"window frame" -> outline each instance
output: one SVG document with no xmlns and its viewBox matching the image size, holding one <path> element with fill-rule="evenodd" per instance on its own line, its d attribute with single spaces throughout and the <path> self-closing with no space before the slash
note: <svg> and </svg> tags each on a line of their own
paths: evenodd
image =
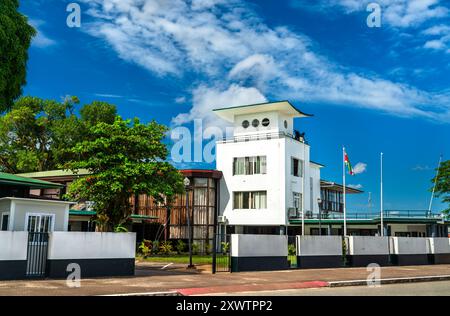
<svg viewBox="0 0 450 316">
<path fill-rule="evenodd" d="M 0 215 L 0 231 L 8 231 L 9 229 L 10 216 L 10 212 L 1 212 Z M 6 230 L 3 230 L 4 221 L 4 217 L 5 217 L 7 216 Z"/>
<path fill-rule="evenodd" d="M 263 210 L 267 209 L 267 191 L 263 190 L 259 190 L 257 191 L 233 191 L 232 196 L 232 209 L 235 210 Z M 263 203 L 265 207 L 256 208 L 256 199 L 261 197 L 262 192 L 263 193 L 265 198 L 264 203 Z M 242 199 L 241 203 L 237 203 L 242 205 L 236 205 L 236 203 L 238 195 L 242 195 L 242 197 L 238 199 L 240 200 Z M 259 204 L 261 204 L 261 201 L 259 201 Z M 238 206 L 242 206 L 243 207 L 238 207 Z"/>
</svg>

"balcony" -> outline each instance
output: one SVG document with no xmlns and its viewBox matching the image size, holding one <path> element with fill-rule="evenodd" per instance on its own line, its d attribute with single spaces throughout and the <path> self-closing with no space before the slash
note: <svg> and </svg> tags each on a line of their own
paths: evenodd
<svg viewBox="0 0 450 316">
<path fill-rule="evenodd" d="M 225 137 L 221 140 L 216 141 L 220 144 L 227 143 L 246 142 L 250 141 L 261 140 L 265 140 L 285 138 L 289 138 L 297 141 L 301 143 L 308 144 L 308 143 L 305 139 L 301 134 L 297 132 L 293 135 L 289 133 L 281 132 L 274 132 L 270 133 L 265 133 L 249 134 L 229 137 Z"/>
<path fill-rule="evenodd" d="M 384 219 L 435 219 L 439 220 L 446 218 L 441 214 L 431 213 L 426 210 L 384 210 L 383 215 Z M 349 220 L 365 219 L 369 220 L 378 219 L 380 218 L 380 212 L 351 212 L 346 214 L 346 218 Z M 344 218 L 343 213 L 333 213 L 322 211 L 321 218 L 324 219 L 334 219 L 339 220 Z M 297 219 L 301 218 L 301 211 L 297 211 L 296 213 L 292 212 L 292 214 L 298 217 L 290 216 L 291 212 L 290 210 L 295 208 L 288 208 L 289 219 Z M 319 219 L 319 214 L 315 213 L 307 212 L 306 211 L 305 216 L 306 219 Z"/>
</svg>

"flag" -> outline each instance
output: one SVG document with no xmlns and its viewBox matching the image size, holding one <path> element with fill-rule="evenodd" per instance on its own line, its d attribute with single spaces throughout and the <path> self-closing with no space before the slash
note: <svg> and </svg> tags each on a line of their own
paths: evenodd
<svg viewBox="0 0 450 316">
<path fill-rule="evenodd" d="M 350 175 L 354 175 L 354 173 L 350 162 L 348 156 L 346 152 L 344 152 L 344 162 L 348 169 L 348 171 Z"/>
</svg>

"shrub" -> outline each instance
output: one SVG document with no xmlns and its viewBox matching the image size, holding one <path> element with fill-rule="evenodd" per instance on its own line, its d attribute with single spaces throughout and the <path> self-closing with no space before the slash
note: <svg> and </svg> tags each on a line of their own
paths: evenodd
<svg viewBox="0 0 450 316">
<path fill-rule="evenodd" d="M 158 254 L 160 249 L 160 242 L 158 241 L 153 241 L 152 254 Z"/>
<path fill-rule="evenodd" d="M 289 256 L 293 256 L 296 255 L 296 246 L 293 244 L 289 244 L 288 247 L 288 254 Z"/>
<path fill-rule="evenodd" d="M 169 254 L 171 253 L 173 249 L 172 245 L 170 241 L 162 241 L 159 247 L 161 253 L 164 254 Z"/>
<path fill-rule="evenodd" d="M 142 254 L 144 258 L 148 257 L 151 253 L 152 249 L 152 242 L 144 239 L 140 244 L 138 248 L 138 251 Z"/>
<path fill-rule="evenodd" d="M 198 254 L 199 250 L 200 247 L 198 243 L 193 243 L 192 246 L 192 253 L 196 255 Z"/>
<path fill-rule="evenodd" d="M 222 250 L 223 254 L 229 253 L 228 252 L 230 247 L 230 243 L 228 242 L 221 242 Z"/>
<path fill-rule="evenodd" d="M 184 252 L 186 248 L 186 245 L 184 241 L 182 240 L 178 240 L 176 246 L 177 253 L 180 254 Z"/>
<path fill-rule="evenodd" d="M 206 254 L 210 255 L 209 254 L 211 253 L 212 249 L 212 245 L 209 243 L 208 242 L 205 246 L 205 250 Z"/>
</svg>

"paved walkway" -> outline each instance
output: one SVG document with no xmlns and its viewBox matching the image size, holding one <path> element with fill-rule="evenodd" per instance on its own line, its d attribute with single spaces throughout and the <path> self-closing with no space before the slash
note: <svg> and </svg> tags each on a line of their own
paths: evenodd
<svg viewBox="0 0 450 316">
<path fill-rule="evenodd" d="M 363 268 L 318 269 L 300 270 L 291 270 L 268 272 L 220 273 L 214 275 L 196 270 L 187 270 L 181 265 L 171 265 L 161 270 L 165 264 L 138 264 L 135 277 L 100 278 L 96 279 L 82 279 L 80 288 L 68 288 L 64 280 L 4 281 L 0 281 L 0 295 L 99 295 L 172 291 L 176 290 L 187 295 L 197 294 L 220 293 L 227 292 L 231 289 L 235 292 L 271 290 L 280 289 L 314 287 L 324 286 L 325 282 L 349 280 L 365 280 L 369 273 Z M 450 265 L 431 265 L 425 266 L 382 267 L 381 278 L 393 278 L 427 276 L 450 275 Z"/>
</svg>

